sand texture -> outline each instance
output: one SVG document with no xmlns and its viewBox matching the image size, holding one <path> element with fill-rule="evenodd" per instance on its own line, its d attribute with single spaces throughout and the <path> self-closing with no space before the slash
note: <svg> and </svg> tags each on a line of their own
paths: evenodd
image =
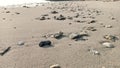
<svg viewBox="0 0 120 68">
<path fill-rule="evenodd" d="M 50 66 L 54 64 L 58 64 L 63 68 L 120 68 L 120 39 L 120 2 L 108 2 L 92 1 L 88 1 L 80 2 L 82 1 L 67 2 L 69 1 L 64 2 L 62 2 L 48 3 L 41 4 L 37 3 L 36 6 L 31 7 L 27 6 L 19 7 L 13 7 L 9 8 L 1 7 L 0 10 L 0 63 L 0 68 L 50 68 Z M 40 48 L 39 43 L 44 40 L 49 40 L 51 41 L 51 45 L 47 47 L 41 47 Z M 58 34 L 61 33 L 61 35 Z"/>
</svg>

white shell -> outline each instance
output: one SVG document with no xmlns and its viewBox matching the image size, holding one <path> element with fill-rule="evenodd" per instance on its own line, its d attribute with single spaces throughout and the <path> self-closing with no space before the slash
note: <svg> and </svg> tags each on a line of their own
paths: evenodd
<svg viewBox="0 0 120 68">
<path fill-rule="evenodd" d="M 55 65 L 51 65 L 50 68 L 61 68 L 59 64 L 53 64 Z"/>
<path fill-rule="evenodd" d="M 107 48 L 114 48 L 114 45 L 113 44 L 108 42 L 105 42 L 101 44 Z"/>
</svg>

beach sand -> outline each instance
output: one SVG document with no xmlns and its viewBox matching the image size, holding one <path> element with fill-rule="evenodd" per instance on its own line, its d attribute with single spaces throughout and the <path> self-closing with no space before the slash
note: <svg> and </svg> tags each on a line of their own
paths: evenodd
<svg viewBox="0 0 120 68">
<path fill-rule="evenodd" d="M 27 6 L 15 7 L 8 8 L 2 7 L 0 9 L 0 51 L 2 54 L 6 48 L 11 47 L 6 53 L 0 56 L 0 68 L 49 68 L 51 65 L 58 64 L 63 68 L 120 68 L 120 58 L 119 60 L 120 54 L 120 39 L 119 41 L 120 35 L 120 12 L 119 14 L 120 8 L 120 2 L 112 2 L 90 1 L 72 1 L 68 2 L 68 1 L 63 2 L 61 1 L 62 2 L 45 3 L 41 4 L 37 3 L 36 6 L 31 7 Z M 70 39 L 68 35 L 71 33 L 79 33 L 84 31 L 87 32 L 89 36 L 86 36 L 83 41 L 83 38 L 82 40 L 80 39 L 76 41 L 72 39 Z M 40 47 L 39 44 L 42 40 L 46 40 L 46 39 L 51 41 L 53 46 L 51 47 L 43 48 L 45 47 Z M 48 35 L 54 34 L 60 31 L 62 31 L 65 35 L 66 36 L 60 39 L 56 39 Z M 106 48 L 99 42 L 105 42 L 103 41 L 108 41 L 114 45 L 116 47 L 112 48 Z M 115 38 L 118 38 L 113 41 L 104 38 L 105 35 L 111 35 L 117 37 Z M 92 49 L 94 49 L 100 53 L 99 55 L 97 54 L 93 54 Z M 18 41 L 23 41 L 24 45 L 18 45 Z M 60 18 L 59 20 L 57 19 Z"/>
</svg>

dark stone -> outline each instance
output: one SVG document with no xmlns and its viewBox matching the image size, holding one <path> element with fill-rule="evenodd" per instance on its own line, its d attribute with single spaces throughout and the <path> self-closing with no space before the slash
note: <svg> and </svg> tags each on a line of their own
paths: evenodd
<svg viewBox="0 0 120 68">
<path fill-rule="evenodd" d="M 91 20 L 93 21 L 88 22 L 88 24 L 97 22 L 95 20 Z"/>
<path fill-rule="evenodd" d="M 49 40 L 43 40 L 45 41 L 41 41 L 39 44 L 40 47 L 51 46 L 51 41 Z"/>
<path fill-rule="evenodd" d="M 45 20 L 46 18 L 44 16 L 39 19 L 41 20 Z"/>
<path fill-rule="evenodd" d="M 34 18 L 37 20 L 46 20 L 46 19 L 43 15 L 42 17 Z"/>
<path fill-rule="evenodd" d="M 52 14 L 57 14 L 59 12 L 55 11 L 51 11 Z"/>
<path fill-rule="evenodd" d="M 62 15 L 58 16 L 60 17 L 56 17 L 56 20 L 65 20 L 67 18 Z"/>
<path fill-rule="evenodd" d="M 6 11 L 6 13 L 10 13 L 10 11 Z"/>
<path fill-rule="evenodd" d="M 29 8 L 31 7 L 25 6 L 21 6 L 25 8 Z"/>
</svg>

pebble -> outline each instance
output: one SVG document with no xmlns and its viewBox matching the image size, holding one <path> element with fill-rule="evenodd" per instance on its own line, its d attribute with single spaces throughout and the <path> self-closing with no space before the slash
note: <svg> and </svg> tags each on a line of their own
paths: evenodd
<svg viewBox="0 0 120 68">
<path fill-rule="evenodd" d="M 72 20 L 73 20 L 73 17 L 68 16 L 67 19 Z"/>
<path fill-rule="evenodd" d="M 90 49 L 90 52 L 94 55 L 100 55 L 100 52 L 94 49 Z"/>
<path fill-rule="evenodd" d="M 26 43 L 24 41 L 20 41 L 16 44 L 19 45 L 24 45 Z"/>
<path fill-rule="evenodd" d="M 41 20 L 45 20 L 46 19 L 43 15 L 40 19 Z"/>
<path fill-rule="evenodd" d="M 95 23 L 97 21 L 93 20 L 89 22 L 88 23 L 88 24 Z"/>
<path fill-rule="evenodd" d="M 84 36 L 88 36 L 88 33 L 85 31 L 83 31 L 79 33 L 81 34 L 79 35 Z"/>
<path fill-rule="evenodd" d="M 71 33 L 69 36 L 70 39 L 78 39 L 80 36 L 80 34 L 75 33 Z"/>
<path fill-rule="evenodd" d="M 53 19 L 60 20 L 65 20 L 67 18 L 62 15 L 59 16 Z"/>
<path fill-rule="evenodd" d="M 108 42 L 105 42 L 101 44 L 107 48 L 114 48 L 114 45 L 113 44 Z"/>
<path fill-rule="evenodd" d="M 10 13 L 10 11 L 6 11 L 6 13 Z"/>
<path fill-rule="evenodd" d="M 97 30 L 93 27 L 88 27 L 87 30 L 94 31 L 95 31 Z"/>
<path fill-rule="evenodd" d="M 59 39 L 63 37 L 63 32 L 60 31 L 60 32 L 54 34 L 54 38 Z"/>
<path fill-rule="evenodd" d="M 51 65 L 50 68 L 61 68 L 59 64 L 53 64 L 55 65 Z"/>
<path fill-rule="evenodd" d="M 40 47 L 51 46 L 51 41 L 49 40 L 43 40 L 45 41 L 41 41 L 39 44 Z"/>
<path fill-rule="evenodd" d="M 15 12 L 15 14 L 21 14 L 19 12 Z"/>
<path fill-rule="evenodd" d="M 55 11 L 51 11 L 52 14 L 57 14 L 59 12 Z"/>
<path fill-rule="evenodd" d="M 108 28 L 112 28 L 112 26 L 110 25 L 106 25 L 103 27 Z"/>
<path fill-rule="evenodd" d="M 111 35 L 106 35 L 103 37 L 107 40 L 110 40 L 114 42 L 119 39 L 115 36 Z"/>
</svg>

